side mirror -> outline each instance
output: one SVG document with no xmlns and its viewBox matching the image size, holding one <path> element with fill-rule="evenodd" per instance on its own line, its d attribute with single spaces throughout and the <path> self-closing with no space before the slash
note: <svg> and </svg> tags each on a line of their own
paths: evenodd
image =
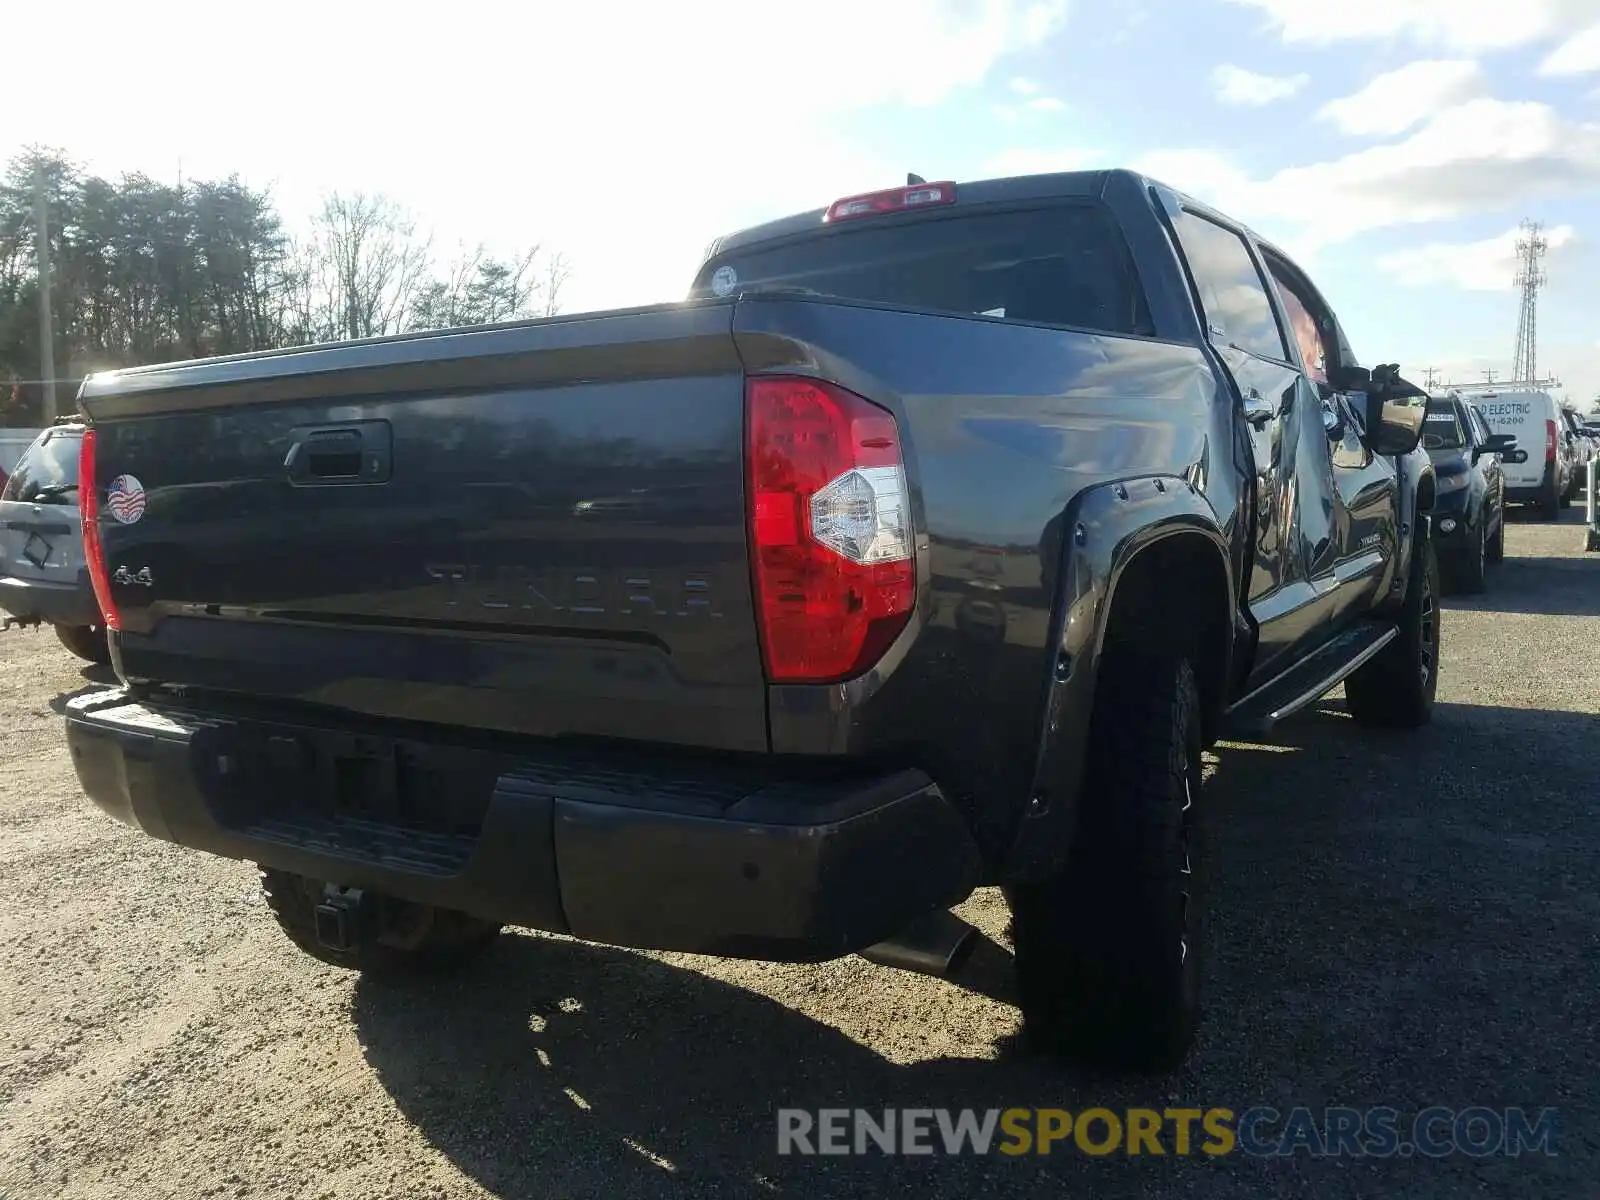
<svg viewBox="0 0 1600 1200">
<path fill-rule="evenodd" d="M 1349 393 L 1365 393 L 1371 389 L 1372 373 L 1366 369 L 1358 366 L 1348 366 L 1339 364 L 1329 366 L 1326 371 L 1330 386 L 1337 391 Z"/>
<path fill-rule="evenodd" d="M 1429 398 L 1427 392 L 1400 377 L 1398 364 L 1379 365 L 1371 371 L 1366 396 L 1367 412 L 1365 443 L 1374 454 L 1383 457 L 1401 457 L 1415 450 L 1421 439 Z M 1354 369 L 1340 371 L 1341 377 Z"/>
<path fill-rule="evenodd" d="M 1516 447 L 1516 436 L 1509 434 L 1493 434 L 1484 442 L 1474 450 L 1474 460 L 1488 454 L 1498 454 L 1505 456 Z"/>
</svg>

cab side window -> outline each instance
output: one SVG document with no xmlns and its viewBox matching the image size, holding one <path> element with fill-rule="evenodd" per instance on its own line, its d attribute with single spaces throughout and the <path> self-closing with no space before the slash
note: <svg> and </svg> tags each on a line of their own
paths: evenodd
<svg viewBox="0 0 1600 1200">
<path fill-rule="evenodd" d="M 1265 282 L 1244 239 L 1234 231 L 1189 211 L 1182 211 L 1174 221 L 1175 232 L 1192 273 L 1210 335 L 1216 343 L 1279 362 L 1290 362 L 1289 350 L 1271 304 Z"/>
<path fill-rule="evenodd" d="M 1309 307 L 1292 285 L 1274 270 L 1273 272 L 1307 375 L 1315 383 L 1327 385 L 1326 362 L 1326 349 L 1323 337 Z"/>
<path fill-rule="evenodd" d="M 1466 405 L 1465 409 L 1471 429 L 1474 446 L 1481 446 L 1487 443 L 1491 435 L 1488 430 L 1483 418 L 1474 406 Z"/>
</svg>

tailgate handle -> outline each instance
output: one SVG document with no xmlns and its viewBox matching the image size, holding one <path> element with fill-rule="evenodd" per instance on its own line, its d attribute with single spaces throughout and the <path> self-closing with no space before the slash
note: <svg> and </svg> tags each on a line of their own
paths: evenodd
<svg viewBox="0 0 1600 1200">
<path fill-rule="evenodd" d="M 389 481 L 392 465 L 392 433 L 388 420 L 374 420 L 322 426 L 301 426 L 291 431 L 290 447 L 284 460 L 284 468 L 290 482 L 295 485 L 376 484 Z"/>
</svg>

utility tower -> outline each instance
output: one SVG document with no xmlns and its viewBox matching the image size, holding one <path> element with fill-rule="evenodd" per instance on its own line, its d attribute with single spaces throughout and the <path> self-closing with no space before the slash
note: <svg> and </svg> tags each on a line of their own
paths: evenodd
<svg viewBox="0 0 1600 1200">
<path fill-rule="evenodd" d="M 1516 380 L 1537 380 L 1536 348 L 1537 338 L 1537 292 L 1548 281 L 1542 263 L 1549 244 L 1543 235 L 1543 224 L 1525 219 L 1520 224 L 1521 236 L 1515 244 L 1520 262 L 1513 282 L 1521 289 L 1521 304 L 1512 376 Z"/>
</svg>

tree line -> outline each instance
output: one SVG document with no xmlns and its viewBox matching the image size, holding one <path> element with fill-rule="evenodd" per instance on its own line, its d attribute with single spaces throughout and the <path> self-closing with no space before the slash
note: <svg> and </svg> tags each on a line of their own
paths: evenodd
<svg viewBox="0 0 1600 1200">
<path fill-rule="evenodd" d="M 54 368 L 58 411 L 70 411 L 77 383 L 88 371 L 555 314 L 571 269 L 563 256 L 534 244 L 503 254 L 479 245 L 443 257 L 400 202 L 383 195 L 333 193 L 297 233 L 288 230 L 268 191 L 251 187 L 239 179 L 158 181 L 138 172 L 111 181 L 92 174 L 60 152 L 34 148 L 10 160 L 0 178 L 0 424 L 27 427 L 43 423 L 35 198 L 41 182 L 47 210 Z"/>
</svg>

